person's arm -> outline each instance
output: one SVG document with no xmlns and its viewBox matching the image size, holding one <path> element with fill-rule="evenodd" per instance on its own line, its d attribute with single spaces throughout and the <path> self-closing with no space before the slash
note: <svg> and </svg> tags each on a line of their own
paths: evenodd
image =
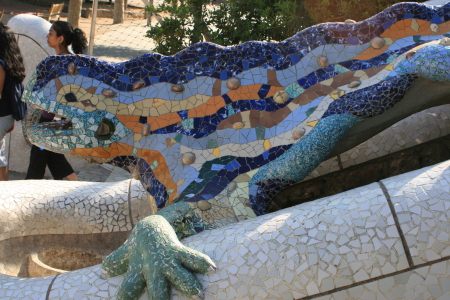
<svg viewBox="0 0 450 300">
<path fill-rule="evenodd" d="M 5 71 L 1 65 L 0 66 L 0 101 L 7 101 L 2 99 L 1 98 L 1 97 L 4 85 L 5 79 L 5 75 L 6 77 Z M 13 126 L 6 132 L 8 133 L 12 131 L 13 131 L 14 127 L 14 123 Z"/>
<path fill-rule="evenodd" d="M 0 100 L 1 98 L 2 93 L 5 80 L 5 71 L 1 65 L 0 66 Z"/>
</svg>

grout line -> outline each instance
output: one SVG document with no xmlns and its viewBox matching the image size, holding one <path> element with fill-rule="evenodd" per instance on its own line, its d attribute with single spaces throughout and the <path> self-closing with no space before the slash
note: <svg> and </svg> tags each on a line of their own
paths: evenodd
<svg viewBox="0 0 450 300">
<path fill-rule="evenodd" d="M 369 279 L 348 285 L 344 286 L 328 291 L 313 295 L 295 299 L 293 300 L 306 300 L 313 299 L 324 296 L 333 294 L 333 293 L 345 290 L 380 280 L 385 278 L 390 277 L 418 269 L 424 267 L 436 264 L 450 259 L 450 255 L 436 260 L 425 263 L 394 272 Z"/>
<path fill-rule="evenodd" d="M 402 244 L 406 255 L 409 266 L 410 266 L 411 269 L 414 265 L 410 251 L 405 238 L 399 222 L 397 214 L 395 213 L 395 209 L 390 197 L 390 196 L 385 185 L 380 181 L 378 183 L 380 186 L 386 198 L 392 214 L 396 226 L 399 233 Z"/>
<path fill-rule="evenodd" d="M 53 284 L 56 279 L 60 274 L 56 274 L 54 278 L 52 279 L 51 283 L 50 283 L 47 291 L 45 300 L 49 300 L 50 295 L 52 287 Z"/>
<path fill-rule="evenodd" d="M 317 294 L 296 299 L 297 300 L 305 300 L 317 298 L 323 296 L 329 295 L 333 293 L 345 290 L 383 279 L 384 278 L 390 277 L 427 266 L 442 262 L 450 259 L 450 256 L 448 256 L 429 262 L 417 265 L 414 265 L 411 254 L 407 245 L 406 240 L 404 236 L 397 216 L 395 212 L 395 209 L 389 194 L 385 185 L 380 181 L 378 183 L 383 192 L 391 211 L 396 226 L 399 233 L 409 266 L 408 268 L 369 279 L 360 282 L 337 288 L 324 292 Z"/>
<path fill-rule="evenodd" d="M 129 212 L 130 222 L 132 226 L 132 230 L 134 227 L 133 218 L 132 214 L 131 201 L 131 188 L 132 180 L 134 179 L 129 179 L 128 192 L 128 204 Z"/>
</svg>

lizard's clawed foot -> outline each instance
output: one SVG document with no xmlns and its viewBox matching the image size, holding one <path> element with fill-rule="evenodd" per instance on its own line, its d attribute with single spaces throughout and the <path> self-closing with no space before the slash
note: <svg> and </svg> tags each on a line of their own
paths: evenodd
<svg viewBox="0 0 450 300">
<path fill-rule="evenodd" d="M 103 261 L 102 272 L 107 276 L 116 276 L 126 273 L 118 293 L 118 299 L 138 299 L 146 287 L 149 299 L 159 300 L 170 299 L 170 284 L 187 297 L 194 297 L 198 299 L 203 299 L 202 287 L 195 275 L 190 272 L 203 273 L 217 269 L 212 260 L 206 255 L 182 245 L 170 223 L 183 216 L 189 211 L 190 207 L 187 203 L 177 203 L 161 210 L 156 214 L 145 218 L 136 225 L 126 242 L 118 249 L 112 253 Z"/>
</svg>

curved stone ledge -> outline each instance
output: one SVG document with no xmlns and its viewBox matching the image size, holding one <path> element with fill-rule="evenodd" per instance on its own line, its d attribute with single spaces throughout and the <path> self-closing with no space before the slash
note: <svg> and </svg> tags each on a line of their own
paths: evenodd
<svg viewBox="0 0 450 300">
<path fill-rule="evenodd" d="M 137 221 L 153 212 L 148 198 L 139 181 L 133 179 L 116 182 L 93 183 L 95 182 L 47 181 L 33 180 L 4 182 L 0 182 L 0 222 L 1 226 L 0 241 L 16 237 L 31 235 L 58 234 L 87 234 L 126 231 L 130 231 Z"/>
<path fill-rule="evenodd" d="M 450 160 L 443 163 L 371 184 L 357 189 L 214 230 L 201 233 L 183 240 L 183 244 L 208 254 L 217 264 L 218 272 L 198 276 L 205 289 L 206 299 L 299 299 L 307 297 L 326 299 L 345 299 L 342 295 L 350 295 L 348 299 L 361 299 L 358 295 L 373 294 L 379 297 L 405 290 L 404 299 L 413 299 L 415 294 L 408 290 L 420 286 L 420 295 L 449 295 L 445 279 L 450 277 L 449 258 L 450 241 L 447 237 L 450 230 L 448 211 L 450 201 L 448 194 Z M 106 280 L 100 279 L 100 265 L 45 278 L 22 279 L 1 275 L 0 286 L 11 286 L 11 289 L 0 291 L 1 299 L 26 299 L 26 293 L 34 289 L 39 281 L 39 289 L 44 290 L 43 285 L 52 283 L 49 299 L 77 299 L 81 297 L 98 297 L 102 299 L 115 299 L 117 288 L 123 278 L 122 276 Z M 174 290 L 174 299 L 184 299 Z M 425 278 L 436 278 L 428 283 Z M 146 293 L 139 299 L 147 299 Z"/>
<path fill-rule="evenodd" d="M 47 265 L 40 260 L 39 258 L 39 254 L 37 253 L 32 253 L 29 258 L 28 267 L 28 274 L 32 277 L 41 277 L 55 275 L 60 274 L 66 272 L 65 270 L 57 269 Z"/>
</svg>

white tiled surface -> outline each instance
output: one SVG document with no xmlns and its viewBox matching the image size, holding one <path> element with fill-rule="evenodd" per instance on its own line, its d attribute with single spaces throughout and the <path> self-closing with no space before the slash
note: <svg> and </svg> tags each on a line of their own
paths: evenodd
<svg viewBox="0 0 450 300">
<path fill-rule="evenodd" d="M 54 276 L 31 278 L 23 278 L 13 277 L 1 274 L 0 275 L 0 299 L 10 299 L 33 300 L 45 300 L 48 289 L 50 284 L 54 277 Z"/>
<path fill-rule="evenodd" d="M 182 241 L 185 245 L 206 253 L 217 263 L 218 273 L 198 276 L 205 287 L 206 299 L 289 299 L 312 295 L 408 268 L 406 257 L 387 202 L 378 184 L 372 184 L 358 189 L 305 204 L 230 226 L 191 237 Z M 185 299 L 177 295 L 174 299 Z"/>
<path fill-rule="evenodd" d="M 443 105 L 441 106 L 428 109 L 410 116 L 388 128 L 365 142 L 350 150 L 340 155 L 343 167 L 345 168 L 354 165 L 392 153 L 412 147 L 449 134 L 450 132 L 450 105 Z"/>
<path fill-rule="evenodd" d="M 317 300 L 356 300 L 360 299 L 369 300 L 406 299 L 424 300 L 429 299 L 446 300 L 450 299 L 450 261 L 444 261 L 417 269 L 386 278 L 373 282 L 324 296 L 315 298 Z"/>
<path fill-rule="evenodd" d="M 28 180 L 22 181 L 0 182 L 0 240 L 29 235 L 54 234 L 84 234 L 108 232 L 128 231 L 132 229 L 129 213 L 128 194 L 130 187 L 130 180 L 100 183 L 95 182 L 51 181 Z M 142 191 L 142 187 L 138 181 L 132 179 L 130 197 L 131 203 L 139 203 L 138 209 L 133 206 L 135 222 L 149 211 L 149 207 L 146 194 Z"/>
<path fill-rule="evenodd" d="M 183 240 L 185 245 L 203 252 L 212 257 L 218 267 L 218 271 L 198 276 L 204 287 L 206 299 L 296 299 L 342 288 L 346 289 L 326 296 L 319 299 L 448 299 L 450 271 L 448 260 L 413 270 L 409 268 L 404 250 L 387 201 L 379 185 L 375 183 L 364 187 L 214 230 L 204 232 Z M 393 201 L 415 264 L 447 257 L 448 241 L 445 236 L 448 231 L 448 169 L 450 162 L 440 164 L 383 181 Z M 52 287 L 49 299 L 114 299 L 123 276 L 106 280 L 100 279 L 100 265 L 62 274 L 57 277 Z M 1 276 L 0 281 L 0 299 L 37 299 L 46 293 L 52 277 L 19 279 L 15 277 Z M 174 290 L 174 299 L 185 299 Z M 360 282 L 371 280 L 375 281 L 356 285 Z M 394 273 L 398 273 L 391 277 L 380 279 Z M 147 299 L 145 293 L 140 299 Z"/>
<path fill-rule="evenodd" d="M 68 273 L 64 273 L 59 275 L 54 282 L 49 296 L 49 300 L 61 300 L 65 299 L 69 300 L 94 299 L 116 299 L 117 290 L 123 278 L 122 276 L 106 280 L 101 279 L 100 276 L 101 272 L 100 265 L 83 269 L 82 269 Z"/>
<path fill-rule="evenodd" d="M 450 184 L 450 172 L 449 168 L 450 164 L 448 161 L 440 164 L 431 169 L 422 169 L 389 179 L 381 181 L 386 185 L 393 203 L 403 232 L 411 253 L 414 264 L 419 264 L 450 256 Z"/>
</svg>

